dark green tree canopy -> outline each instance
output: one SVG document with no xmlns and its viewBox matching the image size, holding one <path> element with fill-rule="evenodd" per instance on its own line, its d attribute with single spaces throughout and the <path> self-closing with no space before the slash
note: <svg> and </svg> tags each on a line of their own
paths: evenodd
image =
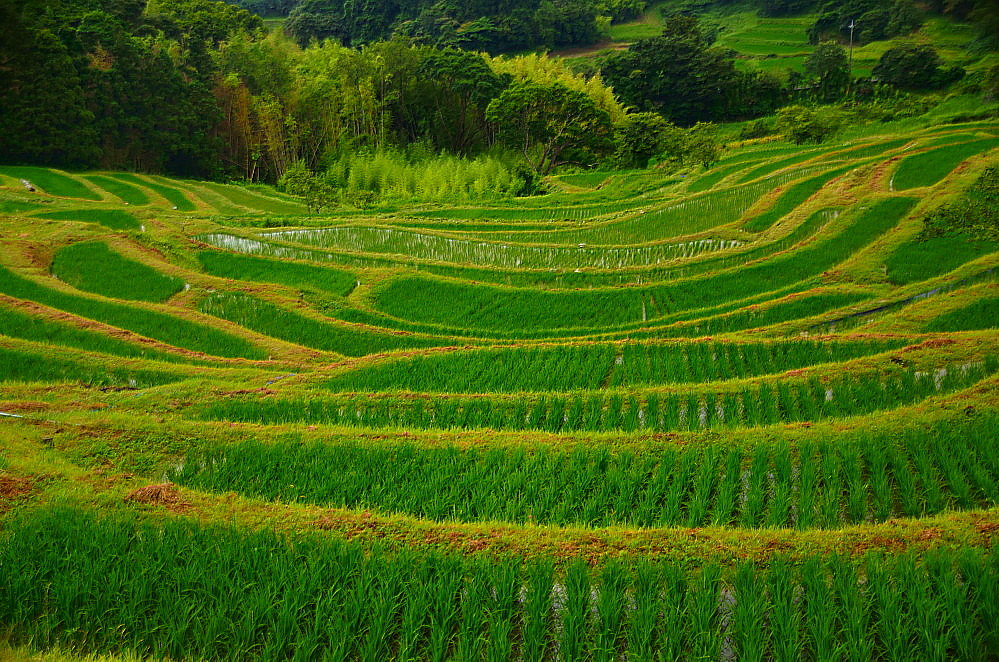
<svg viewBox="0 0 999 662">
<path fill-rule="evenodd" d="M 850 76 L 847 53 L 842 47 L 833 42 L 823 42 L 806 59 L 804 66 L 806 73 L 815 80 L 817 98 L 824 102 L 833 102 L 842 97 L 850 83 Z"/>
<path fill-rule="evenodd" d="M 544 85 L 528 82 L 513 84 L 491 102 L 486 112 L 486 118 L 495 125 L 500 140 L 521 151 L 525 159 L 539 174 L 548 174 L 558 166 L 570 164 L 590 165 L 612 150 L 612 123 L 607 112 L 598 108 L 589 96 L 558 84 Z"/>
<path fill-rule="evenodd" d="M 965 71 L 959 67 L 944 68 L 942 60 L 934 48 L 927 45 L 906 44 L 887 50 L 872 71 L 872 76 L 880 81 L 901 89 L 914 90 L 925 90 L 941 88 L 961 78 Z"/>
<path fill-rule="evenodd" d="M 780 84 L 767 75 L 739 72 L 727 52 L 711 47 L 713 38 L 693 16 L 675 15 L 666 21 L 662 35 L 637 42 L 627 52 L 609 57 L 602 70 L 605 79 L 614 89 L 624 103 L 640 111 L 660 113 L 666 118 L 681 125 L 690 126 L 699 121 L 752 117 L 771 111 L 780 101 L 783 93 Z"/>
</svg>

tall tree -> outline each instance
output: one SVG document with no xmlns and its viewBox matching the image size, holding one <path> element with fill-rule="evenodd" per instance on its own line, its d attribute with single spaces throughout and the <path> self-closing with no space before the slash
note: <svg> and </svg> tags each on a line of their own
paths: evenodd
<svg viewBox="0 0 999 662">
<path fill-rule="evenodd" d="M 496 125 L 499 138 L 511 146 L 520 150 L 527 162 L 540 174 L 548 174 L 558 167 L 567 164 L 590 165 L 612 150 L 612 126 L 609 114 L 597 107 L 588 96 L 559 84 L 541 85 L 534 83 L 515 83 L 489 104 L 486 113 L 487 119 Z"/>
<path fill-rule="evenodd" d="M 824 42 L 817 47 L 807 58 L 804 65 L 805 71 L 814 79 L 816 87 L 816 94 L 819 100 L 825 102 L 832 102 L 841 98 L 849 86 L 850 80 L 849 66 L 846 51 L 840 46 L 833 42 Z"/>
</svg>

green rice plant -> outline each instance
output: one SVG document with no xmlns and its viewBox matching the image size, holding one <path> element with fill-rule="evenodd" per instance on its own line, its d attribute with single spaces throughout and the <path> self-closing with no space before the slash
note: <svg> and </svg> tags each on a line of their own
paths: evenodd
<svg viewBox="0 0 999 662">
<path fill-rule="evenodd" d="M 527 573 L 528 579 L 525 608 L 523 613 L 521 655 L 525 662 L 543 662 L 552 644 L 551 632 L 554 619 L 552 599 L 554 573 L 550 560 L 544 560 L 530 567 Z"/>
<path fill-rule="evenodd" d="M 857 380 L 847 373 L 830 379 L 823 388 L 816 388 L 816 380 L 764 382 L 737 392 L 741 410 L 737 405 L 730 421 L 709 414 L 709 402 L 716 412 L 718 400 L 711 395 L 689 390 L 686 395 L 670 394 L 668 402 L 657 398 L 659 431 L 693 430 L 741 424 L 755 426 L 804 420 L 801 402 L 809 398 L 838 404 L 835 409 L 811 405 L 805 409 L 819 412 L 819 417 L 857 415 L 913 404 L 931 396 L 966 388 L 999 370 L 999 361 L 988 355 L 983 361 L 941 368 L 933 375 L 908 368 L 896 370 L 893 375 Z M 198 410 L 197 417 L 212 420 L 236 420 L 269 423 L 304 422 L 368 426 L 403 425 L 450 429 L 472 429 L 500 425 L 501 429 L 547 429 L 567 431 L 565 414 L 549 428 L 552 406 L 564 411 L 560 397 L 552 405 L 545 394 L 521 394 L 513 396 L 492 395 L 488 405 L 483 398 L 445 394 L 415 399 L 384 395 L 375 396 L 350 395 L 292 400 L 269 399 L 262 401 L 242 399 L 206 405 Z M 584 403 L 568 405 L 580 421 L 576 429 L 612 431 L 628 426 L 637 427 L 638 413 L 631 410 L 648 402 L 647 398 L 625 400 L 618 390 L 605 395 L 588 395 Z M 839 485 L 839 472 L 831 469 L 835 458 L 827 460 L 825 483 Z M 838 504 L 828 503 L 824 512 L 838 511 Z M 421 409 L 418 417 L 414 406 L 419 402 Z M 506 412 L 500 420 L 497 407 Z"/>
<path fill-rule="evenodd" d="M 121 386 L 139 388 L 149 387 L 176 381 L 179 377 L 151 370 L 132 370 L 100 366 L 94 363 L 62 359 L 28 352 L 0 348 L 0 382 L 78 382 L 93 386 Z"/>
<path fill-rule="evenodd" d="M 831 561 L 834 600 L 839 606 L 839 628 L 842 640 L 842 657 L 848 662 L 864 662 L 875 658 L 874 638 L 871 634 L 871 589 L 869 585 L 859 581 L 858 574 L 852 561 L 836 556 Z"/>
<path fill-rule="evenodd" d="M 116 180 L 153 191 L 163 197 L 175 210 L 185 212 L 194 211 L 198 208 L 183 192 L 176 188 L 162 184 L 156 179 L 151 176 L 141 177 L 128 173 L 115 173 L 109 176 Z"/>
<path fill-rule="evenodd" d="M 900 245 L 888 257 L 885 264 L 889 280 L 894 284 L 906 284 L 931 278 L 950 272 L 962 265 L 985 255 L 999 251 L 999 242 L 980 239 L 971 239 L 965 236 L 951 236 L 911 240 Z"/>
<path fill-rule="evenodd" d="M 891 190 L 903 190 L 919 187 L 932 186 L 941 180 L 962 162 L 971 157 L 999 146 L 999 139 L 990 138 L 961 143 L 933 149 L 908 157 L 901 161 L 891 180 Z"/>
<path fill-rule="evenodd" d="M 223 197 L 228 201 L 254 211 L 276 214 L 299 216 L 306 214 L 307 210 L 304 204 L 287 197 L 279 197 L 276 193 L 272 195 L 264 195 L 233 184 L 224 185 L 211 182 L 197 182 L 198 188 L 207 189 Z"/>
<path fill-rule="evenodd" d="M 65 220 L 99 224 L 113 230 L 139 230 L 141 226 L 140 222 L 132 215 L 120 209 L 78 209 L 35 214 L 33 217 L 57 220 Z"/>
<path fill-rule="evenodd" d="M 840 464 L 838 454 L 830 445 L 822 444 L 818 448 L 821 458 L 821 488 L 819 494 L 819 526 L 826 528 L 835 528 L 841 521 L 841 510 L 842 485 Z"/>
<path fill-rule="evenodd" d="M 993 329 L 999 327 L 999 296 L 978 299 L 963 307 L 945 313 L 934 318 L 924 326 L 924 330 L 928 332 L 959 331 Z"/>
<path fill-rule="evenodd" d="M 304 316 L 261 299 L 240 293 L 217 293 L 202 300 L 199 304 L 199 310 L 203 313 L 224 319 L 262 334 L 321 350 L 331 351 L 350 356 L 359 356 L 393 349 L 436 346 L 447 342 L 412 336 L 372 332 L 326 322 Z"/>
<path fill-rule="evenodd" d="M 681 659 L 690 649 L 695 631 L 689 626 L 695 624 L 690 617 L 689 604 L 696 599 L 695 592 L 705 587 L 704 582 L 689 580 L 681 568 L 672 564 L 665 564 L 661 569 L 663 584 L 660 590 L 657 606 L 662 616 L 662 627 L 659 633 L 656 647 L 662 659 L 674 660 Z M 707 624 L 710 628 L 711 614 L 704 614 Z M 702 595 L 701 605 L 706 604 L 707 596 Z"/>
<path fill-rule="evenodd" d="M 147 205 L 150 201 L 148 196 L 141 190 L 127 183 L 110 178 L 112 177 L 101 175 L 85 175 L 83 178 L 100 188 L 119 198 L 125 203 L 131 205 Z"/>
<path fill-rule="evenodd" d="M 84 242 L 65 246 L 56 252 L 51 267 L 53 275 L 78 289 L 111 298 L 155 302 L 162 302 L 184 288 L 184 282 L 179 278 L 167 276 L 144 264 L 125 257 L 114 251 L 104 242 Z"/>
<path fill-rule="evenodd" d="M 300 532 L 285 538 L 274 533 L 121 512 L 99 516 L 79 510 L 47 508 L 24 513 L 6 523 L 0 547 L 0 622 L 14 641 L 97 653 L 129 651 L 137 655 L 235 659 L 481 659 L 514 621 L 517 659 L 661 659 L 718 659 L 724 649 L 744 659 L 962 659 L 980 659 L 996 636 L 988 618 L 996 612 L 997 548 L 938 548 L 918 567 L 913 555 L 868 556 L 861 565 L 842 557 L 823 559 L 809 554 L 800 559 L 801 573 L 786 557 L 774 557 L 767 570 L 746 561 L 731 570 L 710 561 L 691 571 L 675 564 L 610 562 L 592 570 L 583 558 L 570 561 L 564 575 L 553 572 L 550 558 L 526 561 L 523 575 L 517 571 L 522 559 L 489 559 L 401 550 Z"/>
<path fill-rule="evenodd" d="M 486 620 L 488 624 L 488 645 L 486 656 L 487 662 L 504 662 L 513 658 L 517 608 L 522 584 L 522 579 L 519 566 L 512 561 L 500 560 L 492 574 L 492 599 L 489 604 Z"/>
<path fill-rule="evenodd" d="M 635 566 L 634 599 L 635 608 L 629 621 L 627 649 L 627 659 L 639 662 L 651 662 L 656 659 L 657 641 L 657 632 L 661 632 L 659 628 L 660 616 L 660 603 L 663 599 L 659 568 L 651 563 L 639 561 Z"/>
<path fill-rule="evenodd" d="M 764 512 L 767 493 L 767 475 L 769 471 L 770 453 L 767 447 L 761 446 L 754 452 L 752 463 L 749 469 L 749 475 L 746 490 L 745 505 L 742 511 L 741 524 L 745 527 L 754 528 L 760 525 Z"/>
<path fill-rule="evenodd" d="M 90 352 L 96 352 L 118 356 L 149 359 L 168 362 L 191 362 L 188 358 L 170 353 L 153 350 L 138 344 L 131 343 L 97 332 L 77 328 L 70 325 L 24 314 L 14 309 L 0 307 L 0 334 L 42 343 L 71 347 Z"/>
<path fill-rule="evenodd" d="M 190 322 L 177 317 L 156 311 L 69 294 L 43 286 L 34 281 L 23 278 L 0 266 L 0 291 L 12 297 L 29 300 L 118 327 L 172 345 L 211 355 L 228 357 L 265 358 L 265 353 L 242 339 L 207 326 Z"/>
<path fill-rule="evenodd" d="M 818 192 L 829 182 L 839 176 L 857 167 L 855 163 L 848 167 L 835 169 L 791 186 L 779 196 L 774 205 L 767 211 L 753 218 L 743 225 L 744 230 L 754 232 L 761 232 L 768 229 L 775 223 L 801 205 Z"/>
<path fill-rule="evenodd" d="M 826 566 L 816 558 L 810 558 L 802 565 L 802 579 L 806 603 L 804 624 L 807 635 L 807 645 L 813 660 L 838 660 L 837 634 L 835 621 L 837 608 L 834 594 L 828 582 Z"/>
<path fill-rule="evenodd" d="M 52 169 L 26 166 L 0 166 L 0 174 L 13 178 L 26 180 L 36 187 L 40 188 L 50 195 L 100 201 L 101 197 L 75 178 Z"/>
<path fill-rule="evenodd" d="M 201 251 L 196 256 L 206 273 L 218 277 L 231 279 L 275 283 L 291 287 L 309 289 L 313 288 L 343 296 L 348 296 L 357 284 L 356 274 L 340 270 L 292 262 L 238 255 L 217 251 Z"/>
<path fill-rule="evenodd" d="M 752 562 L 743 562 L 738 565 L 734 579 L 735 601 L 730 628 L 732 632 L 739 661 L 756 661 L 761 662 L 766 658 L 769 647 L 768 633 L 765 628 L 767 607 L 766 576 Z"/>
<path fill-rule="evenodd" d="M 740 495 L 742 482 L 742 452 L 733 450 L 728 453 L 723 473 L 719 481 L 719 487 L 712 519 L 712 525 L 730 525 L 737 509 L 737 501 Z"/>
<path fill-rule="evenodd" d="M 686 596 L 685 615 L 689 622 L 687 629 L 692 659 L 717 660 L 721 650 L 719 600 L 722 587 L 719 565 L 704 565 L 692 581 Z"/>
<path fill-rule="evenodd" d="M 623 650 L 627 604 L 627 592 L 631 581 L 625 568 L 618 563 L 610 562 L 602 569 L 599 588 L 595 603 L 597 613 L 594 628 L 595 632 L 592 646 L 591 657 L 595 662 L 614 662 L 621 657 Z"/>
<path fill-rule="evenodd" d="M 578 560 L 569 565 L 566 576 L 564 591 L 564 602 L 561 608 L 561 636 L 559 642 L 559 659 L 568 662 L 583 659 L 589 653 L 588 638 L 591 603 L 590 576 L 584 561 Z"/>
<path fill-rule="evenodd" d="M 804 650 L 802 609 L 800 609 L 796 583 L 794 581 L 792 568 L 786 559 L 778 558 L 770 566 L 766 579 L 769 607 L 768 622 L 770 630 L 770 651 L 775 662 L 792 662 L 803 659 Z"/>
<path fill-rule="evenodd" d="M 41 209 L 43 205 L 32 202 L 28 202 L 17 200 L 10 200 L 0 199 L 0 214 L 11 215 L 20 215 Z"/>
<path fill-rule="evenodd" d="M 493 330 L 579 329 L 643 322 L 659 315 L 648 315 L 648 302 L 654 301 L 656 307 L 674 312 L 694 309 L 710 303 L 714 305 L 773 290 L 819 273 L 852 254 L 897 223 L 916 202 L 910 198 L 887 198 L 865 209 L 839 234 L 783 257 L 703 279 L 694 279 L 643 289 L 636 288 L 554 292 L 492 287 L 417 277 L 396 278 L 376 294 L 378 308 L 393 317 L 452 328 Z M 426 305 L 429 297 L 439 303 L 435 306 Z"/>
</svg>

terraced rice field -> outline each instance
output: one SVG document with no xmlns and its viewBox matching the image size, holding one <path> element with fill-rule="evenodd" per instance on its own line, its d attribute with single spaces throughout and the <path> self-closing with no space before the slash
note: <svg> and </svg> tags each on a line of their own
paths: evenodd
<svg viewBox="0 0 999 662">
<path fill-rule="evenodd" d="M 284 660 L 992 660 L 999 649 L 999 344 L 995 242 L 954 237 L 920 241 L 923 218 L 999 162 L 999 125 L 979 122 L 808 148 L 770 142 L 729 149 L 715 168 L 686 179 L 637 170 L 564 176 L 549 196 L 485 203 L 310 215 L 298 201 L 268 189 L 133 175 L 0 167 L 0 472 L 0 629 L 13 646 L 153 659 Z M 759 43 L 797 48 L 791 36 L 758 24 Z"/>
</svg>

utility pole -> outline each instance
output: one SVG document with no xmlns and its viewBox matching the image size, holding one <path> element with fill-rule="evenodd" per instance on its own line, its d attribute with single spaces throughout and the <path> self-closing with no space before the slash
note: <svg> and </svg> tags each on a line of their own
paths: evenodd
<svg viewBox="0 0 999 662">
<path fill-rule="evenodd" d="M 848 85 L 847 92 L 850 93 L 852 86 L 852 68 L 853 50 L 854 38 L 855 20 L 851 19 L 849 26 L 850 32 L 849 57 L 848 68 Z"/>
</svg>

